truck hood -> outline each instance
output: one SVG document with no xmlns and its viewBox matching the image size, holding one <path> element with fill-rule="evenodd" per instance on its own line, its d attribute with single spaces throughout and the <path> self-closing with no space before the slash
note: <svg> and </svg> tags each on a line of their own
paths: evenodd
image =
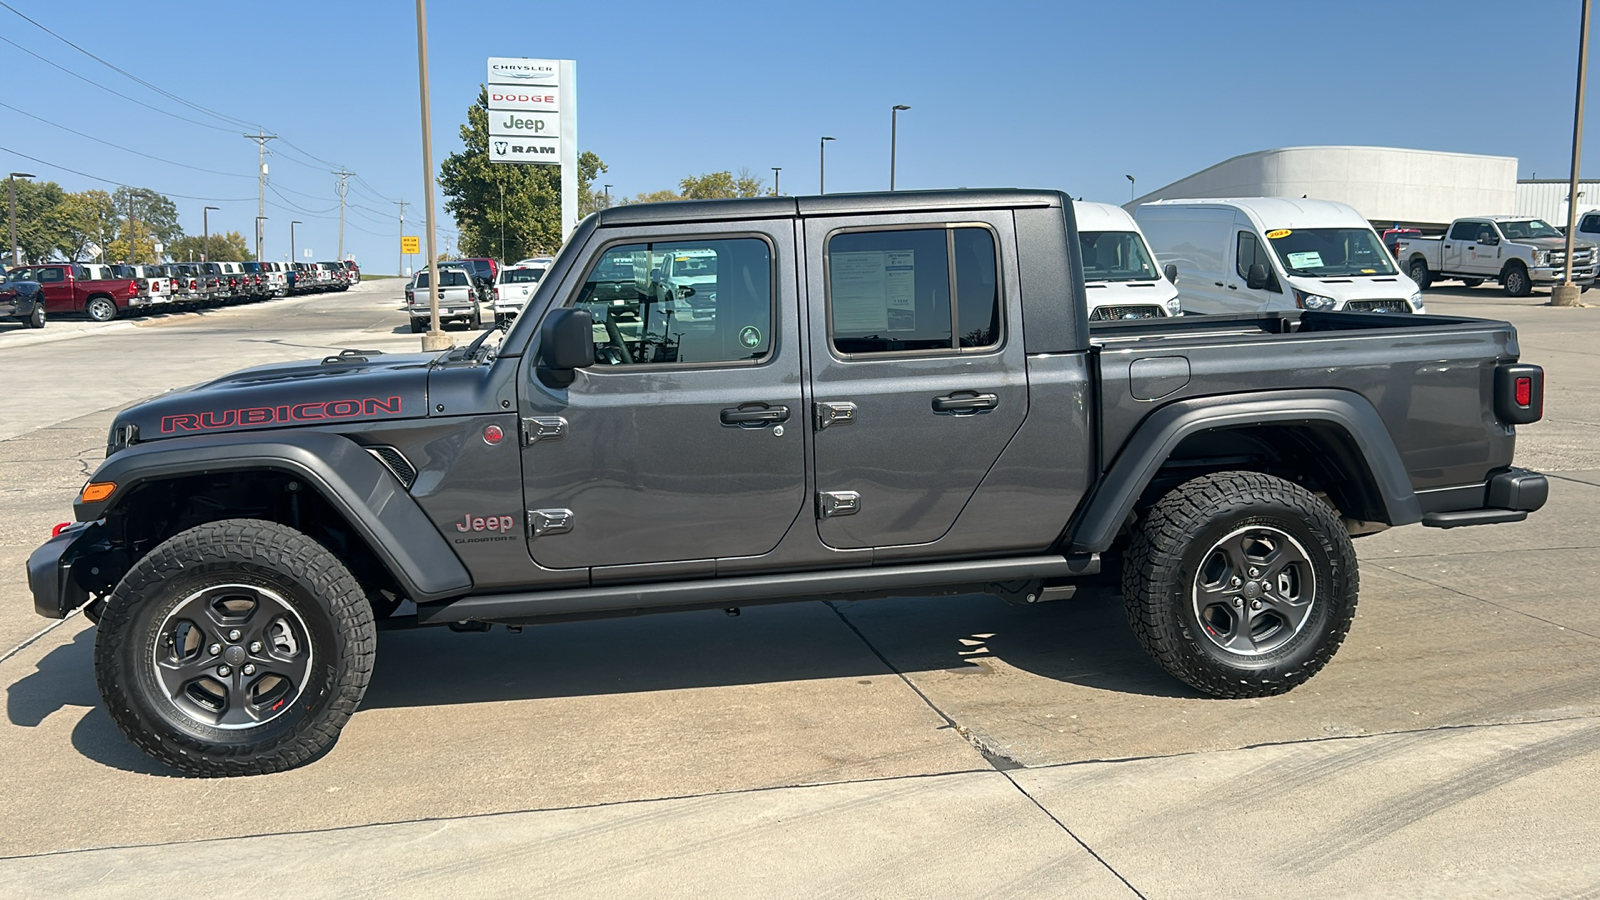
<svg viewBox="0 0 1600 900">
<path fill-rule="evenodd" d="M 1539 250 L 1556 251 L 1565 251 L 1565 238 L 1521 238 L 1509 242 L 1512 243 L 1529 246 Z M 1574 251 L 1596 248 L 1593 243 L 1581 240 L 1574 240 Z"/>
<path fill-rule="evenodd" d="M 436 354 L 373 355 L 367 358 L 346 350 L 346 355 L 322 360 L 254 367 L 169 393 L 123 411 L 114 421 L 108 454 L 134 440 L 139 442 L 186 435 L 423 417 L 427 416 L 427 378 Z"/>
</svg>

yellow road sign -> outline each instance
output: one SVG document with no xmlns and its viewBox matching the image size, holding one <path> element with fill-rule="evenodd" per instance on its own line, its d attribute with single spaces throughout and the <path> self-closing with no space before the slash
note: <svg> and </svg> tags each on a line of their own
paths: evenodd
<svg viewBox="0 0 1600 900">
<path fill-rule="evenodd" d="M 416 254 L 420 252 L 419 238 L 416 236 L 401 236 L 401 252 L 404 254 Z"/>
</svg>

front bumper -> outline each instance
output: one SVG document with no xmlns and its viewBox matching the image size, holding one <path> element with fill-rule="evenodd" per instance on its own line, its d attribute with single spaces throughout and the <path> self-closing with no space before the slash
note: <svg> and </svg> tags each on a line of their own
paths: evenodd
<svg viewBox="0 0 1600 900">
<path fill-rule="evenodd" d="M 1483 487 L 1479 506 L 1474 508 L 1431 511 L 1423 514 L 1422 525 L 1429 527 L 1446 528 L 1523 521 L 1530 512 L 1541 509 L 1548 498 L 1548 481 L 1544 475 L 1520 468 L 1510 467 L 1489 478 Z"/>
<path fill-rule="evenodd" d="M 104 534 L 104 525 L 98 521 L 69 525 L 30 554 L 27 565 L 29 587 L 33 596 L 36 613 L 47 618 L 60 619 L 89 601 L 91 591 L 105 592 L 110 587 L 100 573 L 116 571 L 111 555 L 115 552 Z"/>
<path fill-rule="evenodd" d="M 1530 279 L 1534 284 L 1559 284 L 1563 282 L 1565 275 L 1564 266 L 1553 266 L 1532 268 L 1528 270 Z M 1581 267 L 1574 266 L 1572 284 L 1592 284 L 1596 279 L 1597 267 L 1593 264 Z"/>
</svg>

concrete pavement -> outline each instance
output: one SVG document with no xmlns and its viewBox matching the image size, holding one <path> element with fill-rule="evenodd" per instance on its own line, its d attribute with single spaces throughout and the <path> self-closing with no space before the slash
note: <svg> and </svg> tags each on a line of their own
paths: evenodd
<svg viewBox="0 0 1600 900">
<path fill-rule="evenodd" d="M 113 728 L 93 687 L 91 627 L 74 618 L 12 653 L 47 622 L 32 616 L 20 567 L 97 459 L 113 409 L 147 395 L 117 384 L 116 371 L 152 373 L 142 384 L 187 384 L 250 363 L 318 354 L 344 346 L 415 347 L 394 304 L 353 292 L 302 314 L 267 315 L 270 306 L 240 308 L 237 323 L 171 321 L 131 334 L 78 337 L 22 358 L 0 342 L 5 377 L 35 378 L 19 368 L 72 359 L 78 382 L 37 378 L 34 402 L 0 409 L 8 467 L 0 483 L 0 653 L 8 716 L 0 726 L 0 896 L 131 896 L 169 889 L 202 862 L 207 894 L 289 895 L 788 896 L 1599 896 L 1600 621 L 1594 606 L 1600 459 L 1587 435 L 1600 426 L 1593 360 L 1600 310 L 1540 308 L 1484 289 L 1429 293 L 1429 311 L 1511 318 L 1520 328 L 1524 358 L 1548 368 L 1548 420 L 1522 431 L 1517 461 L 1554 473 L 1551 504 L 1525 523 L 1441 532 L 1411 526 L 1361 540 L 1362 606 L 1348 642 L 1325 671 L 1290 695 L 1256 701 L 1205 700 L 1165 676 L 1137 650 L 1116 601 L 1086 599 L 1021 610 L 981 597 L 750 607 L 738 618 L 703 612 L 530 628 L 522 634 L 384 633 L 370 696 L 329 756 L 294 773 L 206 782 L 172 776 L 135 751 Z M 166 368 L 183 349 L 193 350 L 188 370 Z"/>
</svg>

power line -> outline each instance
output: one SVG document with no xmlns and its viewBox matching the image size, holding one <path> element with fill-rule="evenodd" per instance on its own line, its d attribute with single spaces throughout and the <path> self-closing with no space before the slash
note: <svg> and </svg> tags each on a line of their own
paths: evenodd
<svg viewBox="0 0 1600 900">
<path fill-rule="evenodd" d="M 249 178 L 244 175 L 199 167 L 152 155 L 72 129 L 0 101 L 1 107 L 80 137 L 142 157 L 175 166 L 206 173 L 230 177 Z"/>
<path fill-rule="evenodd" d="M 181 121 L 224 132 L 231 132 L 231 129 L 188 118 L 133 98 L 92 80 L 52 61 L 1 35 L 0 40 L 43 62 L 84 82 L 143 107 Z"/>
<path fill-rule="evenodd" d="M 90 174 L 16 151 L 8 147 L 0 146 L 0 150 L 42 165 L 81 176 L 92 180 L 119 187 L 130 186 L 125 183 Z M 157 191 L 168 197 L 213 202 L 241 202 L 246 201 L 250 198 L 221 198 L 186 195 Z"/>
<path fill-rule="evenodd" d="M 321 217 L 332 218 L 326 215 L 336 210 L 337 206 L 331 207 L 325 210 L 311 210 L 297 204 L 284 195 L 279 191 L 277 186 L 270 183 L 266 185 L 267 189 L 277 195 L 290 207 L 295 211 L 316 217 Z"/>
<path fill-rule="evenodd" d="M 0 5 L 14 14 L 70 47 L 146 88 L 200 112 L 208 114 L 220 120 L 247 127 L 256 124 L 229 116 L 190 101 L 163 89 L 113 64 L 89 51 L 31 18 L 4 1 L 0 0 Z"/>
</svg>

